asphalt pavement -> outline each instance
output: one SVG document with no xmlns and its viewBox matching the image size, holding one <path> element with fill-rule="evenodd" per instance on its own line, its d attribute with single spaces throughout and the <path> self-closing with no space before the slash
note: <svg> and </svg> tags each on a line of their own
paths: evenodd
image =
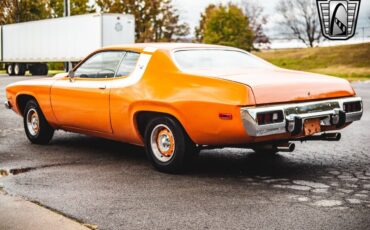
<svg viewBox="0 0 370 230">
<path fill-rule="evenodd" d="M 55 212 L 87 224 L 96 225 L 100 229 L 370 229 L 370 83 L 352 83 L 359 96 L 363 97 L 365 113 L 361 121 L 353 124 L 342 131 L 342 140 L 338 142 L 316 142 L 296 143 L 296 150 L 292 153 L 280 153 L 275 156 L 258 155 L 247 149 L 234 149 L 204 150 L 187 173 L 180 175 L 169 175 L 155 171 L 147 160 L 143 149 L 122 143 L 76 134 L 58 131 L 49 146 L 39 146 L 30 144 L 23 131 L 22 118 L 0 106 L 0 175 L 2 170 L 4 176 L 0 177 L 0 189 L 9 195 L 32 201 Z M 4 88 L 8 83 L 36 77 L 9 77 L 0 74 L 0 101 L 5 101 Z"/>
</svg>

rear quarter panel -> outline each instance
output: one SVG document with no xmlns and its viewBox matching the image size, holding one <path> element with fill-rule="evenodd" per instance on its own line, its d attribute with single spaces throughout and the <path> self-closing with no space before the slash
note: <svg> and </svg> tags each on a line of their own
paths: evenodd
<svg viewBox="0 0 370 230">
<path fill-rule="evenodd" d="M 169 52 L 158 50 L 153 56 L 143 78 L 135 85 L 125 88 L 112 89 L 111 94 L 111 118 L 113 130 L 117 136 L 131 143 L 142 145 L 142 138 L 137 130 L 137 125 L 135 122 L 135 116 L 138 112 L 147 111 L 166 113 L 171 115 L 178 119 L 190 137 L 195 143 L 204 145 L 231 144 L 245 143 L 248 139 L 242 124 L 240 114 L 240 105 L 254 105 L 255 103 L 253 95 L 249 87 L 228 81 L 184 74 L 178 70 L 171 60 Z M 221 120 L 218 113 L 229 113 L 233 115 L 233 120 Z M 126 124 L 125 121 L 131 121 Z"/>
</svg>

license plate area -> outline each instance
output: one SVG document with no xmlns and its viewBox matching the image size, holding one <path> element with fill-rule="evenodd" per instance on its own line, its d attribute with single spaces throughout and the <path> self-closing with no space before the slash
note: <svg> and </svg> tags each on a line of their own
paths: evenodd
<svg viewBox="0 0 370 230">
<path fill-rule="evenodd" d="M 308 119 L 304 121 L 304 134 L 307 135 L 313 135 L 313 134 L 321 132 L 320 118 L 315 118 L 317 119 Z"/>
</svg>

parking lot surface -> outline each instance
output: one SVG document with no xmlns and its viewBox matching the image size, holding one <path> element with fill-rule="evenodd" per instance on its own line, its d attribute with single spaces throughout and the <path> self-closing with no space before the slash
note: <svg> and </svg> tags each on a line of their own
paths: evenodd
<svg viewBox="0 0 370 230">
<path fill-rule="evenodd" d="M 39 146 L 30 144 L 23 131 L 22 118 L 0 106 L 0 169 L 4 173 L 0 178 L 0 188 L 6 193 L 39 203 L 43 206 L 84 223 L 95 225 L 100 229 L 346 229 L 370 229 L 370 83 L 352 83 L 359 96 L 363 97 L 365 112 L 361 121 L 353 124 L 342 131 L 342 140 L 338 142 L 321 142 L 297 143 L 296 151 L 292 153 L 280 153 L 275 156 L 259 155 L 248 149 L 223 149 L 202 151 L 187 173 L 180 175 L 169 175 L 155 171 L 146 159 L 145 154 L 142 148 L 98 138 L 58 131 L 49 146 Z M 8 83 L 36 77 L 9 77 L 0 74 L 0 102 L 5 100 L 4 88 Z"/>
</svg>

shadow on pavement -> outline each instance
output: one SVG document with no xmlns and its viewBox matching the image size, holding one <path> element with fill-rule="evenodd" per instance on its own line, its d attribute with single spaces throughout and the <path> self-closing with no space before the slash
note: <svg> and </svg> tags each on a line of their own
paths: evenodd
<svg viewBox="0 0 370 230">
<path fill-rule="evenodd" d="M 298 162 L 288 156 L 294 153 L 272 155 L 264 154 L 257 154 L 248 149 L 234 149 L 228 148 L 224 149 L 205 150 L 201 151 L 200 156 L 194 159 L 191 165 L 183 175 L 184 176 L 219 177 L 257 177 L 288 178 L 286 179 L 298 178 L 302 179 L 315 177 L 319 172 L 326 169 L 326 165 L 317 164 L 310 162 Z M 119 164 L 147 164 L 147 170 L 155 170 L 150 164 L 146 157 L 144 148 L 127 144 L 103 139 L 79 135 L 72 134 L 61 138 L 55 138 L 52 142 L 50 147 L 55 148 L 62 152 L 74 153 L 78 154 L 81 160 L 85 162 L 98 162 L 102 164 L 113 161 Z"/>
</svg>

